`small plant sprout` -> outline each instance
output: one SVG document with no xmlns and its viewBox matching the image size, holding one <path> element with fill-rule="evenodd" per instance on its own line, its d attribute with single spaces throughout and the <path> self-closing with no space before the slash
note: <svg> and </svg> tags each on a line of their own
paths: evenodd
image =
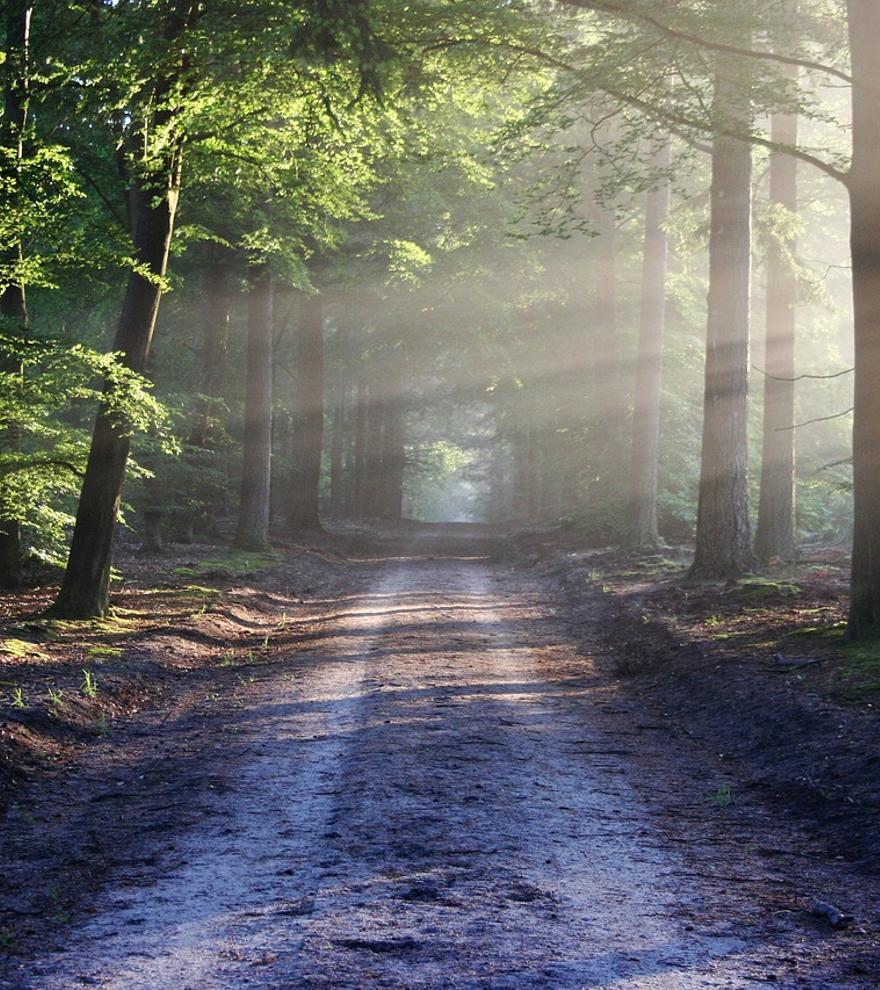
<svg viewBox="0 0 880 990">
<path fill-rule="evenodd" d="M 14 709 L 22 709 L 26 707 L 26 703 L 23 694 L 23 689 L 19 686 L 17 686 L 12 689 L 11 696 L 11 704 Z"/>
<path fill-rule="evenodd" d="M 713 802 L 719 809 L 726 809 L 731 805 L 733 800 L 730 786 L 725 784 L 718 787 L 713 796 Z"/>
<path fill-rule="evenodd" d="M 83 679 L 80 690 L 82 694 L 86 697 L 94 699 L 97 695 L 97 682 L 92 672 L 87 669 L 82 669 Z"/>
<path fill-rule="evenodd" d="M 63 699 L 63 691 L 55 688 L 48 688 L 49 702 L 49 709 L 52 715 L 56 717 L 59 715 Z"/>
<path fill-rule="evenodd" d="M 236 660 L 236 655 L 234 649 L 226 649 L 222 655 L 221 660 L 221 666 L 231 666 L 235 664 Z"/>
<path fill-rule="evenodd" d="M 268 651 L 270 642 L 270 637 L 268 633 L 264 637 L 262 641 L 262 648 L 264 651 Z"/>
</svg>

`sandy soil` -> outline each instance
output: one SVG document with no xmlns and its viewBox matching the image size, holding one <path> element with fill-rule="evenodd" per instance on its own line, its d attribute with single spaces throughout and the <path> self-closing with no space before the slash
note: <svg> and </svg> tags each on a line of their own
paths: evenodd
<svg viewBox="0 0 880 990">
<path fill-rule="evenodd" d="M 116 990 L 255 988 L 610 988 L 630 990 L 774 986 L 834 990 L 876 987 L 880 978 L 880 898 L 845 862 L 830 859 L 813 840 L 748 797 L 729 802 L 723 770 L 649 719 L 636 701 L 626 700 L 567 636 L 549 580 L 481 558 L 463 546 L 444 549 L 424 540 L 415 550 L 373 563 L 368 591 L 329 603 L 321 614 L 323 634 L 316 642 L 278 644 L 285 660 L 242 688 L 231 705 L 205 705 L 192 719 L 153 718 L 141 731 L 153 747 L 136 789 L 109 776 L 83 793 L 112 802 L 118 830 L 138 833 L 99 891 L 64 921 L 65 939 L 12 957 L 0 976 L 0 987 L 40 990 L 95 986 Z M 817 896 L 840 904 L 857 917 L 852 929 L 836 933 L 805 911 Z M 88 822 L 88 808 L 69 807 L 65 818 Z M 186 766 L 166 755 L 178 751 L 186 735 Z M 77 793 L 75 778 L 64 791 L 68 801 Z"/>
</svg>

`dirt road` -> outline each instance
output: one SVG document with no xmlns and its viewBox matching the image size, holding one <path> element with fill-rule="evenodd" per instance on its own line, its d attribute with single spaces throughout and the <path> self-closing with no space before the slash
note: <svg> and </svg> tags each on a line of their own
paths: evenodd
<svg viewBox="0 0 880 990">
<path fill-rule="evenodd" d="M 319 648 L 291 653 L 290 665 L 251 686 L 237 709 L 207 716 L 195 772 L 204 785 L 192 809 L 167 808 L 169 782 L 158 779 L 139 799 L 137 814 L 164 809 L 165 828 L 142 840 L 138 862 L 119 865 L 86 916 L 71 919 L 66 950 L 14 961 L 3 986 L 51 990 L 88 986 L 119 990 L 253 988 L 610 988 L 630 990 L 772 986 L 835 989 L 877 986 L 877 897 L 792 827 L 728 788 L 721 773 L 618 693 L 570 643 L 542 579 L 462 553 L 439 558 L 413 553 L 377 564 L 370 592 L 331 604 Z M 802 910 L 818 896 L 843 903 L 858 916 L 855 930 L 835 934 Z M 180 731 L 169 721 L 157 733 Z"/>
</svg>

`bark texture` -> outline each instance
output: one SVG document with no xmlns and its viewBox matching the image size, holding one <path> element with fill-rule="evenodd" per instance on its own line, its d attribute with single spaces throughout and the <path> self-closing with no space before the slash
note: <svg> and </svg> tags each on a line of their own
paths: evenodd
<svg viewBox="0 0 880 990">
<path fill-rule="evenodd" d="M 876 61 L 880 43 L 880 6 L 873 0 L 851 0 L 847 3 L 853 68 L 853 156 L 849 184 L 852 219 L 851 238 L 855 328 L 855 378 L 853 463 L 854 524 L 851 599 L 848 634 L 853 641 L 875 640 L 880 634 L 880 438 L 880 258 L 880 197 L 876 180 L 880 172 L 880 101 L 876 89 Z"/>
<path fill-rule="evenodd" d="M 20 165 L 24 157 L 24 135 L 28 113 L 28 73 L 31 9 L 30 3 L 13 2 L 8 5 L 6 13 L 6 53 L 4 92 L 4 114 L 1 135 L 4 146 L 12 152 L 12 160 Z M 0 587 L 15 589 L 22 584 L 22 539 L 20 522 L 14 518 L 0 518 Z M 18 332 L 26 330 L 28 320 L 25 285 L 14 281 L 0 293 L 0 313 L 6 322 L 15 325 Z M 0 443 L 5 450 L 13 452 L 19 447 L 19 431 L 11 424 L 0 433 Z M 13 268 L 21 258 L 22 249 L 19 243 L 10 247 L 6 261 Z M 13 175 L 7 178 L 14 188 L 17 177 Z M 17 367 L 6 367 L 7 371 L 19 371 Z"/>
<path fill-rule="evenodd" d="M 294 452 L 288 506 L 288 524 L 292 531 L 321 531 L 319 504 L 320 484 L 324 429 L 324 328 L 323 303 L 320 295 L 303 297 L 298 340 L 297 390 L 295 403 Z"/>
<path fill-rule="evenodd" d="M 333 383 L 333 409 L 330 454 L 330 507 L 334 515 L 341 516 L 345 511 L 346 495 L 345 460 L 348 443 L 349 422 L 347 398 L 348 394 L 348 367 L 347 363 L 348 349 L 348 331 L 340 327 L 336 334 L 336 373 Z"/>
<path fill-rule="evenodd" d="M 127 186 L 127 213 L 137 268 L 130 273 L 113 345 L 126 367 L 141 375 L 145 371 L 157 320 L 180 192 L 183 136 L 175 126 L 180 102 L 172 96 L 187 65 L 185 55 L 170 74 L 157 76 L 142 116 L 137 115 L 130 130 L 132 145 L 119 156 Z M 131 439 L 128 425 L 113 417 L 105 403 L 98 409 L 67 564 L 59 595 L 51 610 L 54 615 L 73 618 L 100 616 L 107 613 L 113 542 Z M 180 0 L 169 13 L 163 32 L 166 41 L 175 42 L 200 16 L 200 6 L 190 0 Z M 155 132 L 167 134 L 159 154 L 150 146 Z"/>
<path fill-rule="evenodd" d="M 382 455 L 382 477 L 383 481 L 382 500 L 380 515 L 388 520 L 398 520 L 402 518 L 403 504 L 403 487 L 405 464 L 405 451 L 404 447 L 402 406 L 399 401 L 389 400 L 384 404 L 384 411 L 382 437 L 383 448 Z"/>
<path fill-rule="evenodd" d="M 790 237 L 782 241 L 773 237 L 767 251 L 766 345 L 764 367 L 764 411 L 760 495 L 755 541 L 755 553 L 764 564 L 774 559 L 793 560 L 796 554 L 795 523 L 795 433 L 793 429 L 795 410 L 795 356 L 797 281 L 791 258 L 796 246 L 795 238 Z M 797 160 L 788 154 L 773 151 L 770 160 L 770 201 L 775 207 L 793 216 L 797 209 Z M 790 114 L 774 114 L 772 122 L 772 138 L 774 142 L 794 146 L 798 136 L 798 116 Z"/>
<path fill-rule="evenodd" d="M 59 596 L 52 609 L 53 614 L 63 617 L 87 617 L 105 615 L 108 605 L 112 545 L 120 503 L 123 480 L 130 447 L 130 434 L 125 424 L 115 420 L 103 405 L 97 415 L 66 569 Z M 180 186 L 180 151 L 167 161 L 166 170 L 147 181 L 135 181 L 128 195 L 134 245 L 139 268 L 130 274 L 113 348 L 122 354 L 124 364 L 134 372 L 144 373 L 155 327 L 161 296 L 161 285 L 139 273 L 144 270 L 160 280 L 165 276 Z"/>
<path fill-rule="evenodd" d="M 668 238 L 665 227 L 668 217 L 670 201 L 670 184 L 667 174 L 671 161 L 671 142 L 667 137 L 656 152 L 653 164 L 661 173 L 657 188 L 648 193 L 645 208 L 645 231 L 633 427 L 631 480 L 632 490 L 632 511 L 629 541 L 633 547 L 652 548 L 658 546 L 657 495 L 658 453 L 660 425 L 663 347 L 665 327 L 667 261 Z"/>
<path fill-rule="evenodd" d="M 217 401 L 222 397 L 225 379 L 228 347 L 231 298 L 229 283 L 229 264 L 219 251 L 212 252 L 204 273 L 205 311 L 201 359 L 200 391 L 204 399 L 200 404 L 191 438 L 192 445 L 202 448 L 209 448 L 212 444 L 214 425 L 217 415 Z"/>
<path fill-rule="evenodd" d="M 352 491 L 352 510 L 355 518 L 362 518 L 366 515 L 367 507 L 366 503 L 367 417 L 369 394 L 368 385 L 361 376 L 357 381 L 356 398 L 355 422 L 353 478 Z"/>
<path fill-rule="evenodd" d="M 751 568 L 747 437 L 749 346 L 751 192 L 751 151 L 749 143 L 722 133 L 714 138 L 712 160 L 710 255 L 703 428 L 695 559 L 690 573 L 693 578 L 726 580 L 740 576 Z M 742 68 L 728 56 L 719 56 L 713 109 L 720 126 L 729 129 L 733 123 L 747 124 L 749 98 L 736 74 Z"/>
<path fill-rule="evenodd" d="M 272 445 L 272 364 L 273 342 L 273 282 L 271 272 L 265 263 L 250 265 L 248 275 L 248 329 L 244 441 L 240 504 L 235 547 L 258 552 L 267 548 L 270 511 L 271 461 Z"/>
</svg>

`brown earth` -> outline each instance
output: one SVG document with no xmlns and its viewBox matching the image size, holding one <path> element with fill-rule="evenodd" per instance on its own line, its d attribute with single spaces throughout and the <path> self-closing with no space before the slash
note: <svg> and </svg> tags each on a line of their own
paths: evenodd
<svg viewBox="0 0 880 990">
<path fill-rule="evenodd" d="M 64 628 L 38 644 L 52 659 L 18 658 L 12 676 L 28 686 L 28 710 L 45 704 L 40 686 L 53 676 L 73 694 L 87 660 L 95 673 L 96 697 L 77 698 L 72 727 L 56 739 L 39 727 L 60 716 L 47 711 L 27 729 L 48 751 L 29 756 L 29 776 L 13 765 L 14 788 L 0 846 L 5 866 L 0 937 L 7 952 L 0 985 L 11 988 L 232 988 L 611 987 L 638 990 L 773 986 L 836 990 L 875 987 L 880 973 L 880 901 L 860 862 L 842 859 L 795 803 L 785 812 L 766 787 L 747 786 L 750 751 L 729 754 L 700 732 L 724 706 L 691 690 L 692 708 L 661 710 L 671 664 L 693 676 L 658 605 L 649 641 L 633 634 L 631 616 L 611 607 L 613 593 L 587 589 L 577 561 L 555 546 L 531 569 L 504 563 L 504 544 L 473 528 L 411 528 L 371 544 L 330 537 L 311 549 L 291 547 L 243 576 L 240 558 L 216 574 L 217 549 L 187 550 L 162 593 L 197 584 L 182 601 L 155 609 L 156 562 L 131 575 L 121 595 L 135 628 L 90 631 L 125 652 L 101 657 Z M 809 912 L 819 898 L 854 914 L 853 925 L 839 932 Z M 110 713 L 93 729 L 98 703 Z M 593 558 L 587 572 L 595 584 L 600 567 Z"/>
<path fill-rule="evenodd" d="M 737 780 L 737 787 L 773 801 L 825 843 L 831 854 L 857 863 L 866 872 L 880 872 L 880 649 L 847 647 L 843 641 L 848 589 L 848 560 L 833 550 L 818 550 L 797 565 L 773 567 L 765 574 L 726 585 L 690 583 L 684 578 L 688 552 L 672 550 L 655 555 L 575 550 L 557 535 L 530 536 L 523 541 L 537 569 L 552 576 L 564 591 L 570 628 L 589 639 L 600 628 L 604 669 L 626 691 L 662 717 L 673 731 L 715 753 Z"/>
</svg>

